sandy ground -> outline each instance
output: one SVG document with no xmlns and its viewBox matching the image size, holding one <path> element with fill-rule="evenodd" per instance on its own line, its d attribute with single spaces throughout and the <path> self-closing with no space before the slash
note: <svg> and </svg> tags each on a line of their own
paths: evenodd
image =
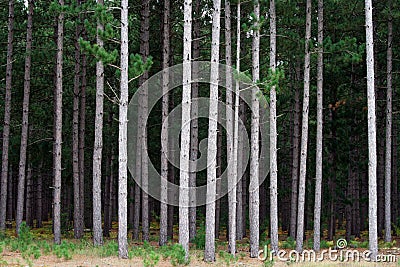
<svg viewBox="0 0 400 267">
<path fill-rule="evenodd" d="M 32 266 L 64 266 L 69 267 L 76 266 L 87 267 L 96 266 L 101 267 L 118 266 L 122 266 L 126 267 L 131 266 L 143 266 L 143 260 L 139 258 L 127 259 L 120 259 L 117 257 L 108 257 L 102 258 L 89 255 L 74 255 L 71 260 L 60 259 L 53 255 L 44 255 L 37 259 L 31 259 L 32 263 Z M 342 262 L 333 262 L 325 261 L 317 263 L 294 263 L 276 262 L 272 265 L 266 265 L 261 261 L 257 259 L 252 259 L 247 257 L 239 259 L 237 262 L 232 262 L 228 265 L 224 260 L 217 256 L 217 261 L 213 263 L 206 263 L 202 260 L 200 255 L 193 254 L 191 258 L 191 263 L 187 266 L 240 266 L 244 267 L 261 266 L 276 266 L 280 267 L 289 266 L 351 266 L 359 267 L 364 266 L 400 266 L 399 262 L 391 263 L 375 263 L 361 262 L 357 263 L 351 262 L 346 263 Z M 2 254 L 2 262 L 0 266 L 29 266 L 26 260 L 22 258 L 21 254 L 16 252 L 4 251 Z M 156 266 L 166 267 L 167 266 L 172 266 L 168 258 L 165 260 L 161 259 Z"/>
</svg>

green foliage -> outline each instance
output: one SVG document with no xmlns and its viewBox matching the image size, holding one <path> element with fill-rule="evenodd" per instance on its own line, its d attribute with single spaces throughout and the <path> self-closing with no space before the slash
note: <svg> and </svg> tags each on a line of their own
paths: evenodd
<svg viewBox="0 0 400 267">
<path fill-rule="evenodd" d="M 289 236 L 286 241 L 283 241 L 281 247 L 284 249 L 295 249 L 296 242 L 293 238 Z"/>
<path fill-rule="evenodd" d="M 226 266 L 230 266 L 232 262 L 233 263 L 236 263 L 238 259 L 238 258 L 230 253 L 229 253 L 225 251 L 221 250 L 219 253 L 220 258 L 224 261 L 225 265 Z"/>
<path fill-rule="evenodd" d="M 61 244 L 59 245 L 54 245 L 53 248 L 53 253 L 59 258 L 63 258 L 67 260 L 72 259 L 73 252 L 75 251 L 76 247 L 77 246 L 73 243 L 63 240 Z"/>
<path fill-rule="evenodd" d="M 144 259 L 143 258 L 143 263 L 145 267 L 151 267 L 156 266 L 160 258 L 160 255 L 153 251 L 151 251 L 147 254 L 146 255 Z"/>
<path fill-rule="evenodd" d="M 186 254 L 184 249 L 181 244 L 174 244 L 172 245 L 164 246 L 160 247 L 160 251 L 162 256 L 165 258 L 170 258 L 170 261 L 173 266 L 189 264 L 188 263 L 185 258 Z"/>
<path fill-rule="evenodd" d="M 113 240 L 109 242 L 107 242 L 102 246 L 98 246 L 99 250 L 99 256 L 102 257 L 118 256 L 118 243 Z"/>
<path fill-rule="evenodd" d="M 204 249 L 205 247 L 205 226 L 203 223 L 200 228 L 199 228 L 195 237 L 192 242 L 194 243 L 197 249 Z"/>
</svg>

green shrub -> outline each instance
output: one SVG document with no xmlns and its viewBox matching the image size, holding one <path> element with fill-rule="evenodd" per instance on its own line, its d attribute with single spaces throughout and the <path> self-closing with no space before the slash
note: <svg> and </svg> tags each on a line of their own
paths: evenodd
<svg viewBox="0 0 400 267">
<path fill-rule="evenodd" d="M 295 241 L 292 237 L 289 236 L 287 239 L 287 240 L 282 242 L 282 246 L 280 246 L 284 249 L 295 249 L 296 242 Z"/>
<path fill-rule="evenodd" d="M 194 243 L 197 249 L 205 249 L 205 227 L 203 224 L 198 230 L 194 239 L 193 238 L 193 243 Z"/>
</svg>

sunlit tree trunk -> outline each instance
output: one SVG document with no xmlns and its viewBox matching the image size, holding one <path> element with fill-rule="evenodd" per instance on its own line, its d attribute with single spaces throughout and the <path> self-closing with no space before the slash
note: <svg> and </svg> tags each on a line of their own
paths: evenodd
<svg viewBox="0 0 400 267">
<path fill-rule="evenodd" d="M 259 246 L 259 172 L 259 101 L 257 93 L 254 88 L 252 95 L 252 101 L 251 138 L 250 169 L 249 200 L 249 211 L 250 233 L 250 257 L 254 258 L 258 256 Z M 253 83 L 257 83 L 259 80 L 259 65 L 260 31 L 259 27 L 260 13 L 260 4 L 258 0 L 254 1 L 255 28 L 253 32 L 252 51 L 252 69 Z"/>
<path fill-rule="evenodd" d="M 1 187 L 0 208 L 0 230 L 4 230 L 5 226 L 7 199 L 7 187 L 9 152 L 10 127 L 11 105 L 12 74 L 13 59 L 14 17 L 14 0 L 10 0 L 9 3 L 8 26 L 7 56 L 6 77 L 5 99 L 4 104 L 5 111 L 4 114 L 3 139 L 2 152 Z"/>
<path fill-rule="evenodd" d="M 317 77 L 317 134 L 316 169 L 316 179 L 315 196 L 314 219 L 314 251 L 320 251 L 321 219 L 321 209 L 322 187 L 322 166 L 323 132 L 323 26 L 324 28 L 323 21 L 323 0 L 319 0 L 318 3 L 318 54 Z"/>
<path fill-rule="evenodd" d="M 129 57 L 128 46 L 128 0 L 122 0 L 121 3 L 121 62 L 120 60 L 121 68 L 120 93 L 121 92 L 119 107 L 119 167 L 118 200 L 119 207 L 118 212 L 118 234 L 119 256 L 121 258 L 128 258 L 127 229 L 127 125 L 128 95 L 128 61 Z"/>
<path fill-rule="evenodd" d="M 57 70 L 55 94 L 56 92 L 55 101 L 56 110 L 55 119 L 55 134 L 54 157 L 54 173 L 53 206 L 53 215 L 54 241 L 57 245 L 61 243 L 61 209 L 60 205 L 61 201 L 61 178 L 62 169 L 61 165 L 62 139 L 62 111 L 63 75 L 63 58 L 64 18 L 64 13 L 61 11 L 58 17 L 57 29 L 57 53 L 56 68 Z M 64 5 L 64 0 L 59 0 L 59 4 L 62 8 Z"/>
<path fill-rule="evenodd" d="M 103 136 L 103 115 L 104 71 L 104 67 L 103 62 L 100 60 L 96 62 L 96 97 L 95 120 L 94 146 L 93 157 L 93 241 L 94 245 L 102 245 L 103 241 L 102 226 L 101 199 L 101 182 L 102 172 L 101 168 L 102 162 Z M 99 34 L 105 29 L 103 25 L 98 18 L 97 27 L 97 45 L 101 48 L 105 45 Z M 99 0 L 96 2 L 100 5 L 104 5 L 104 0 Z"/>
<path fill-rule="evenodd" d="M 307 0 L 306 13 L 306 25 L 305 48 L 304 71 L 304 94 L 303 98 L 302 131 L 301 144 L 300 167 L 299 186 L 298 205 L 298 209 L 296 243 L 296 249 L 299 253 L 302 251 L 304 234 L 304 214 L 306 186 L 306 171 L 307 153 L 308 131 L 309 98 L 310 76 L 310 63 L 311 53 L 310 49 L 311 31 L 311 0 Z"/>
<path fill-rule="evenodd" d="M 207 164 L 207 180 L 206 213 L 206 228 L 204 260 L 210 262 L 215 260 L 215 211 L 216 189 L 217 178 L 216 173 L 217 139 L 217 131 L 218 127 L 217 123 L 218 119 L 218 84 L 219 74 L 218 70 L 219 56 L 220 28 L 220 16 L 221 0 L 214 0 L 213 4 L 212 29 L 211 54 L 210 92 L 209 118 L 208 139 Z"/>
<path fill-rule="evenodd" d="M 164 7 L 163 30 L 163 88 L 162 111 L 162 129 L 163 133 L 161 140 L 162 144 L 161 159 L 161 193 L 160 216 L 160 235 L 159 244 L 164 246 L 167 242 L 168 212 L 168 166 L 168 123 L 167 119 L 169 110 L 169 97 L 168 93 L 169 79 L 169 73 L 167 69 L 169 67 L 170 47 L 170 38 L 169 40 L 170 28 L 169 24 L 170 18 L 170 0 L 164 0 Z"/>
<path fill-rule="evenodd" d="M 277 102 L 276 95 L 276 90 L 275 86 L 272 86 L 270 92 L 270 195 L 271 199 L 270 204 L 271 237 L 271 249 L 278 252 L 278 182 L 277 154 L 277 125 L 276 106 Z M 270 68 L 274 73 L 276 69 L 276 23 L 275 0 L 271 0 L 270 3 Z"/>
<path fill-rule="evenodd" d="M 373 31 L 372 6 L 372 0 L 365 0 L 366 34 L 367 71 L 367 91 L 368 123 L 368 140 L 369 162 L 368 167 L 369 203 L 369 214 L 368 218 L 369 226 L 369 249 L 371 252 L 371 259 L 375 262 L 378 250 L 377 229 L 377 160 L 376 137 L 376 126 L 375 89 L 374 56 Z"/>
<path fill-rule="evenodd" d="M 192 26 L 192 0 L 185 0 L 183 9 L 184 11 L 184 21 L 183 44 L 183 68 L 182 81 L 183 85 L 182 98 L 182 121 L 180 155 L 180 173 L 179 212 L 179 241 L 186 253 L 186 260 L 189 256 L 189 216 L 188 210 L 189 198 L 189 192 L 187 188 L 189 187 L 190 149 L 190 125 L 191 103 L 191 57 L 192 59 L 191 50 L 191 44 L 192 40 L 191 36 Z"/>
</svg>

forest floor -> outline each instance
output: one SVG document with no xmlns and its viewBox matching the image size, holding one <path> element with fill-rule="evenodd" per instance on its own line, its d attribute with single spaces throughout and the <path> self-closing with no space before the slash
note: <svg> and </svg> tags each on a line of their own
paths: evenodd
<svg viewBox="0 0 400 267">
<path fill-rule="evenodd" d="M 53 245 L 51 230 L 51 223 L 45 223 L 44 227 L 31 229 L 25 228 L 22 234 L 17 238 L 13 229 L 8 229 L 0 238 L 0 266 L 100 266 L 159 266 L 163 267 L 184 265 L 184 253 L 179 245 L 173 244 L 179 241 L 175 240 L 166 246 L 159 248 L 157 240 L 157 225 L 152 225 L 150 243 L 129 241 L 129 259 L 118 259 L 117 226 L 113 224 L 113 229 L 110 233 L 110 238 L 105 238 L 103 247 L 93 247 L 91 239 L 91 235 L 88 231 L 80 241 L 72 238 L 72 231 L 67 231 L 63 236 L 63 241 L 61 245 Z M 350 258 L 348 262 L 332 261 L 326 253 L 322 262 L 287 262 L 281 261 L 275 257 L 274 261 L 263 261 L 259 259 L 249 257 L 248 240 L 247 238 L 237 242 L 237 256 L 233 257 L 227 252 L 227 244 L 224 233 L 216 242 L 216 261 L 212 263 L 207 263 L 203 261 L 204 254 L 202 249 L 196 247 L 204 245 L 201 238 L 194 241 L 190 249 L 190 261 L 188 266 L 274 266 L 282 267 L 287 266 L 400 266 L 400 248 L 396 245 L 400 240 L 395 239 L 392 243 L 387 244 L 380 242 L 379 255 L 394 255 L 395 262 L 385 263 L 373 263 L 367 262 L 360 257 L 360 261 L 354 260 Z M 348 245 L 347 250 L 358 251 L 361 256 L 366 249 L 365 232 L 364 238 L 351 240 Z M 285 233 L 281 233 L 279 245 L 288 255 L 295 244 L 293 240 L 285 239 Z M 321 249 L 334 248 L 333 241 L 323 241 Z M 311 244 L 308 238 L 305 243 L 305 247 L 309 249 Z M 261 239 L 261 248 L 268 243 Z M 204 234 L 199 229 L 199 236 Z"/>
</svg>

